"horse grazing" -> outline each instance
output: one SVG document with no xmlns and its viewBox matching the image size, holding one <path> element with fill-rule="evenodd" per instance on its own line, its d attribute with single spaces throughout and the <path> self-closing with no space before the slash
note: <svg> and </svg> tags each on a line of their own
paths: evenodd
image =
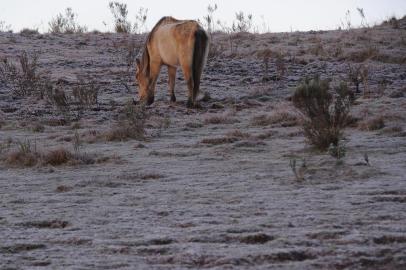
<svg viewBox="0 0 406 270">
<path fill-rule="evenodd" d="M 169 86 L 169 90 L 172 102 L 176 101 L 174 90 L 175 84 L 177 67 L 181 66 L 188 88 L 188 96 L 187 107 L 194 107 L 197 105 L 196 101 L 199 91 L 201 75 L 204 67 L 208 52 L 209 46 L 209 39 L 207 34 L 203 28 L 195 21 L 189 20 L 180 20 L 170 17 L 162 17 L 149 34 L 146 41 L 141 59 L 136 59 L 137 68 L 136 71 L 136 76 L 139 86 L 139 93 L 140 101 L 145 102 L 149 105 L 154 102 L 155 89 L 158 76 L 162 65 L 168 66 Z"/>
</svg>

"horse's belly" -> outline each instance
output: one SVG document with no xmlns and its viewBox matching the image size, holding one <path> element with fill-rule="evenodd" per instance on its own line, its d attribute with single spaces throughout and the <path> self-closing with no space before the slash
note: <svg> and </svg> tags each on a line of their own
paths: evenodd
<svg viewBox="0 0 406 270">
<path fill-rule="evenodd" d="M 158 47 L 161 58 L 164 64 L 171 66 L 179 66 L 179 59 L 176 47 L 176 43 L 174 39 L 168 36 L 162 36 L 162 37 L 159 43 L 158 42 Z"/>
<path fill-rule="evenodd" d="M 165 54 L 161 54 L 161 57 L 164 64 L 170 66 L 178 67 L 180 65 L 179 60 L 176 54 L 168 55 L 166 52 Z"/>
</svg>

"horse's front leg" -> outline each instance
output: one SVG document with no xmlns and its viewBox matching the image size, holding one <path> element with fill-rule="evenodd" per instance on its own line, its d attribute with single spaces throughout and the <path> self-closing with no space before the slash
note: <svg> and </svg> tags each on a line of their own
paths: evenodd
<svg viewBox="0 0 406 270">
<path fill-rule="evenodd" d="M 160 72 L 161 66 L 160 64 L 155 64 L 151 63 L 150 68 L 149 84 L 148 91 L 147 105 L 151 105 L 154 101 L 155 91 L 157 80 Z"/>
<path fill-rule="evenodd" d="M 176 98 L 174 90 L 175 86 L 176 76 L 176 67 L 168 66 L 168 74 L 169 92 L 171 97 L 170 98 L 171 102 L 176 102 Z"/>
</svg>

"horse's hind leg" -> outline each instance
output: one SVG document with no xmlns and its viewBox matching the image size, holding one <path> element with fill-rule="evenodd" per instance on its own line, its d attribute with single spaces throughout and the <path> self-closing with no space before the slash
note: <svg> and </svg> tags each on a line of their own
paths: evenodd
<svg viewBox="0 0 406 270">
<path fill-rule="evenodd" d="M 170 100 L 172 101 L 170 102 L 176 102 L 176 98 L 174 90 L 175 86 L 176 76 L 176 67 L 174 67 L 168 66 L 169 88 L 169 92 L 171 96 Z"/>
<path fill-rule="evenodd" d="M 186 83 L 187 81 L 188 91 L 188 96 L 187 107 L 191 108 L 196 106 L 196 97 L 194 94 L 194 83 L 192 71 L 191 67 L 189 63 L 185 64 L 181 64 L 184 75 Z"/>
</svg>

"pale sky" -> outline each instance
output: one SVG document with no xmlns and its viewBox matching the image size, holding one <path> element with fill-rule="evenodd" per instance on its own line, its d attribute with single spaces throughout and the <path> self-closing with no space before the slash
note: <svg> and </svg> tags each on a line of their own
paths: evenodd
<svg viewBox="0 0 406 270">
<path fill-rule="evenodd" d="M 255 24 L 260 32 L 268 29 L 272 32 L 317 30 L 337 29 L 341 21 L 345 21 L 347 10 L 350 10 L 352 25 L 359 25 L 360 17 L 356 9 L 358 7 L 363 8 L 368 22 L 371 26 L 376 22 L 380 22 L 392 16 L 403 17 L 406 13 L 406 0 L 267 0 L 225 0 L 221 1 L 173 0 L 164 1 L 152 0 L 120 0 L 128 4 L 129 14 L 129 20 L 134 20 L 135 14 L 139 7 L 144 7 L 149 9 L 147 24 L 149 29 L 163 16 L 170 15 L 180 19 L 198 19 L 207 14 L 207 5 L 217 3 L 218 9 L 214 16 L 230 26 L 235 17 L 235 12 L 240 11 L 253 14 Z M 108 8 L 109 0 L 0 0 L 0 20 L 10 24 L 14 31 L 19 31 L 23 28 L 37 28 L 42 32 L 48 32 L 48 22 L 59 13 L 64 12 L 65 8 L 70 7 L 78 14 L 78 23 L 88 26 L 89 30 L 97 29 L 103 31 L 112 30 L 112 16 Z M 108 23 L 107 28 L 102 22 Z"/>
</svg>

